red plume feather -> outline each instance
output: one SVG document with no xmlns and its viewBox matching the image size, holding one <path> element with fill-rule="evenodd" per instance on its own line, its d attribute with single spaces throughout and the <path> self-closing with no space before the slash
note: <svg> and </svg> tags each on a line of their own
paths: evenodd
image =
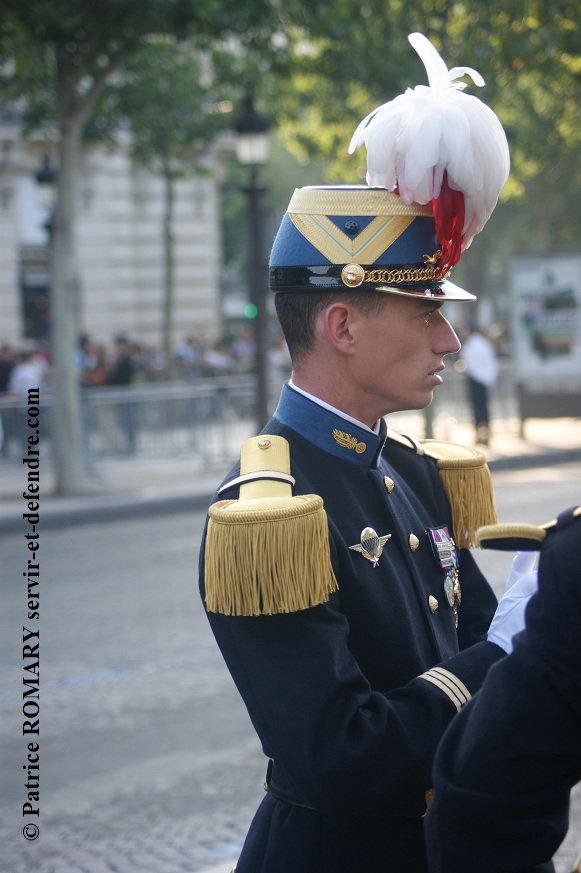
<svg viewBox="0 0 581 873">
<path fill-rule="evenodd" d="M 432 199 L 432 209 L 435 221 L 436 237 L 442 251 L 442 255 L 438 263 L 438 276 L 443 277 L 459 260 L 461 255 L 464 218 L 464 197 L 462 193 L 449 187 L 446 170 L 444 171 L 440 193 L 439 197 Z"/>
</svg>

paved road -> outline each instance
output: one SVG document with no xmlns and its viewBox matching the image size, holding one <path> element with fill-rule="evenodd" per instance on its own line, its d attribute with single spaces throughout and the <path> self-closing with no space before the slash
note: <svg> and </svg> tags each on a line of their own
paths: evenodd
<svg viewBox="0 0 581 873">
<path fill-rule="evenodd" d="M 203 516 L 166 516 L 46 531 L 37 554 L 41 572 L 40 621 L 27 619 L 22 574 L 29 556 L 23 534 L 2 539 L 3 568 L 0 655 L 4 669 L 0 700 L 3 781 L 0 799 L 0 873 L 194 873 L 235 856 L 261 791 L 264 763 L 246 715 L 220 659 L 199 604 L 195 585 L 197 553 Z M 581 499 L 581 470 L 563 465 L 495 475 L 497 500 L 502 520 L 544 521 Z M 40 818 L 22 816 L 26 743 L 22 736 L 22 625 L 32 630 L 40 626 L 41 677 L 40 724 Z M 576 790 L 571 831 L 559 855 L 559 873 L 568 873 L 581 843 L 581 795 Z M 506 577 L 510 556 L 495 552 L 476 555 L 498 590 Z M 41 836 L 27 843 L 21 834 L 24 823 L 38 823 Z"/>
<path fill-rule="evenodd" d="M 195 589 L 195 566 L 203 516 L 178 516 L 50 531 L 41 541 L 40 564 L 43 573 L 41 607 L 41 833 L 37 843 L 26 845 L 22 835 L 22 766 L 26 749 L 20 731 L 22 691 L 19 655 L 23 620 L 22 567 L 27 558 L 21 537 L 3 540 L 6 608 L 1 625 L 2 663 L 12 665 L 1 701 L 4 761 L 0 834 L 0 869 L 9 873 L 66 873 L 70 871 L 157 873 L 190 873 L 236 852 L 262 783 L 264 769 L 255 738 L 207 626 Z"/>
</svg>

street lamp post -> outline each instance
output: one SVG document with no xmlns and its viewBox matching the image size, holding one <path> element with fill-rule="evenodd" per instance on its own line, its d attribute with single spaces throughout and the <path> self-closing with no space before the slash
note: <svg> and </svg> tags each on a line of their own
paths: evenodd
<svg viewBox="0 0 581 873">
<path fill-rule="evenodd" d="M 244 191 L 248 199 L 248 256 L 247 273 L 251 301 L 256 307 L 256 316 L 253 322 L 254 356 L 254 368 L 256 376 L 256 429 L 260 431 L 268 419 L 268 379 L 267 366 L 268 344 L 267 289 L 264 271 L 264 243 L 261 201 L 265 188 L 259 182 L 259 167 L 266 163 L 268 156 L 268 122 L 255 110 L 252 97 L 248 96 L 245 101 L 243 109 L 235 124 L 236 136 L 236 152 L 239 162 L 249 167 L 249 181 Z"/>
</svg>

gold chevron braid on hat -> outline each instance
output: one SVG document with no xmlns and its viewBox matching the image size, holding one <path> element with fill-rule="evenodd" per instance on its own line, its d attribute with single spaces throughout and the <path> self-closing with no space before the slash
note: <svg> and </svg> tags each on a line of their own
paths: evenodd
<svg viewBox="0 0 581 873">
<path fill-rule="evenodd" d="M 364 216 L 407 216 L 414 217 L 421 216 L 433 218 L 431 205 L 409 204 L 404 203 L 399 196 L 384 188 L 367 188 L 343 190 L 339 188 L 311 188 L 307 187 L 294 189 L 287 211 L 294 214 Z"/>
<path fill-rule="evenodd" d="M 310 214 L 289 213 L 289 217 L 299 232 L 320 252 L 332 263 L 343 263 L 347 260 L 371 264 L 404 233 L 414 219 L 414 216 L 378 216 L 353 240 L 324 215 L 317 216 Z"/>
<path fill-rule="evenodd" d="M 524 523 L 508 523 L 482 526 L 478 529 L 476 535 L 477 544 L 484 549 L 492 549 L 510 551 L 538 551 L 541 545 L 557 524 L 556 519 L 542 525 L 535 525 Z M 574 517 L 581 517 L 581 507 L 577 507 L 573 512 Z"/>
<path fill-rule="evenodd" d="M 436 460 L 441 480 L 451 506 L 454 538 L 457 548 L 469 548 L 477 544 L 476 533 L 479 528 L 497 523 L 497 519 L 491 475 L 484 455 L 480 452 L 464 445 L 431 439 L 420 440 L 420 451 Z"/>
<path fill-rule="evenodd" d="M 209 612 L 243 616 L 297 612 L 325 602 L 338 587 L 331 564 L 327 519 L 322 498 L 317 495 L 293 496 L 290 473 L 290 458 L 288 442 L 282 437 L 264 434 L 244 442 L 241 451 L 241 480 L 239 499 L 219 501 L 210 506 L 205 552 L 206 606 Z M 282 479 L 271 478 L 278 473 Z"/>
</svg>

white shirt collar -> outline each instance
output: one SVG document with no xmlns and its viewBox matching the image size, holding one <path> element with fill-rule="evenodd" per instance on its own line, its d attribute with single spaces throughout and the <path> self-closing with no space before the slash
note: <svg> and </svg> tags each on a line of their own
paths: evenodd
<svg viewBox="0 0 581 873">
<path fill-rule="evenodd" d="M 290 378 L 288 383 L 291 388 L 297 392 L 303 395 L 320 406 L 340 417 L 354 424 L 363 429 L 375 434 L 379 434 L 380 426 L 380 422 L 376 422 L 375 427 L 371 428 L 362 422 L 327 403 L 319 398 L 300 388 L 293 383 L 292 378 Z"/>
</svg>

